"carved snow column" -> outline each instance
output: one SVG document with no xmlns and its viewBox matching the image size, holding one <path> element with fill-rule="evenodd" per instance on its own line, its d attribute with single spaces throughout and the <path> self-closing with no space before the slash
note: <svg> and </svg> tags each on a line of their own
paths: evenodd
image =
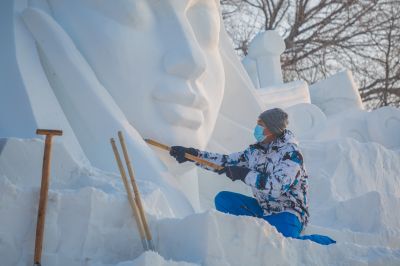
<svg viewBox="0 0 400 266">
<path fill-rule="evenodd" d="M 249 50 L 248 56 L 256 62 L 257 66 L 258 76 L 258 80 L 259 84 L 255 84 L 257 88 L 262 88 L 267 87 L 273 85 L 278 85 L 283 84 L 282 72 L 281 68 L 280 55 L 284 52 L 285 48 L 285 44 L 282 37 L 275 31 L 269 30 L 258 34 L 252 41 L 250 45 Z"/>
</svg>

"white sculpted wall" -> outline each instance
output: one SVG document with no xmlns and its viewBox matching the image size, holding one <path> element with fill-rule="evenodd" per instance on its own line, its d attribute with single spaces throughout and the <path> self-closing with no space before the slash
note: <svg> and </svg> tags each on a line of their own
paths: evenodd
<svg viewBox="0 0 400 266">
<path fill-rule="evenodd" d="M 338 114 L 328 117 L 328 122 L 323 129 L 314 132 L 316 139 L 324 141 L 349 137 L 355 139 L 360 142 L 375 142 L 380 144 L 389 149 L 398 150 L 400 147 L 400 140 L 399 136 L 400 128 L 400 110 L 394 107 L 386 106 L 369 112 L 364 110 L 356 110 L 358 109 L 347 110 Z"/>
<path fill-rule="evenodd" d="M 7 61 L 14 61 L 23 81 L 29 79 L 19 88 L 29 104 L 25 104 L 27 113 L 33 109 L 33 114 L 26 115 L 26 126 L 11 136 L 22 136 L 24 131 L 34 132 L 35 127 L 57 127 L 71 132 L 62 140 L 69 152 L 75 152 L 77 159 L 87 157 L 92 165 L 108 171 L 117 171 L 108 140 L 118 130 L 124 130 L 138 176 L 155 181 L 171 172 L 180 180 L 186 193 L 196 206 L 198 188 L 196 172 L 190 165 L 179 166 L 163 152 L 156 151 L 158 156 L 145 144 L 142 138 L 153 138 L 169 145 L 183 145 L 204 149 L 209 141 L 213 132 L 222 132 L 226 130 L 215 126 L 218 115 L 250 127 L 261 110 L 251 90 L 251 83 L 236 57 L 225 32 L 221 26 L 218 1 L 120 1 L 116 2 L 87 0 L 83 1 L 39 0 L 28 2 L 21 0 L 3 2 L 8 7 L 2 12 L 14 14 L 8 20 L 8 31 L 15 24 L 15 41 L 16 51 L 8 50 L 16 56 Z M 242 103 L 249 107 L 246 111 L 236 108 L 235 98 L 239 93 Z M 34 101 L 38 91 L 46 101 Z M 13 128 L 16 121 L 6 121 L 7 128 Z M 169 170 L 158 160 L 160 156 Z"/>
<path fill-rule="evenodd" d="M 324 80 L 319 81 L 310 86 L 310 94 L 312 103 L 318 106 L 328 116 L 330 116 L 344 111 L 357 110 L 362 110 L 364 109 L 362 101 L 358 90 L 358 86 L 355 82 L 352 74 L 350 70 L 343 70 L 331 76 Z"/>
</svg>

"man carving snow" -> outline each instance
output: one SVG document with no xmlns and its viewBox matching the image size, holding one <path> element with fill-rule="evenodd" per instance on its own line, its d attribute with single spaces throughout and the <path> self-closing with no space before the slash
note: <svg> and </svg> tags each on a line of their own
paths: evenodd
<svg viewBox="0 0 400 266">
<path fill-rule="evenodd" d="M 222 212 L 238 215 L 244 215 L 262 218 L 272 225 L 285 236 L 300 239 L 308 239 L 323 244 L 331 244 L 336 242 L 327 236 L 315 235 L 300 236 L 301 232 L 308 223 L 309 215 L 307 198 L 308 194 L 308 176 L 304 166 L 303 157 L 292 132 L 286 129 L 288 122 L 288 114 L 279 108 L 273 108 L 260 114 L 253 134 L 257 142 L 249 146 L 246 150 L 228 155 L 218 154 L 180 146 L 172 146 L 170 153 L 180 164 L 188 160 L 185 156 L 185 152 L 225 167 L 219 171 L 203 165 L 197 165 L 220 174 L 224 173 L 233 181 L 240 180 L 251 187 L 254 198 L 232 192 L 224 191 L 219 193 L 215 198 L 216 209 Z"/>
</svg>

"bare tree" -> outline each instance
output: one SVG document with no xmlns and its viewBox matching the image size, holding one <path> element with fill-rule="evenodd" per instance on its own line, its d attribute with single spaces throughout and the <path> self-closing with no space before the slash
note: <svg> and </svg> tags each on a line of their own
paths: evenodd
<svg viewBox="0 0 400 266">
<path fill-rule="evenodd" d="M 258 32 L 273 29 L 279 31 L 284 38 L 287 49 L 281 58 L 284 77 L 286 81 L 302 79 L 312 83 L 331 75 L 343 67 L 350 68 L 361 85 L 360 91 L 364 101 L 371 102 L 381 99 L 371 107 L 383 105 L 398 105 L 400 101 L 399 90 L 399 66 L 398 45 L 400 1 L 354 0 L 323 0 L 319 1 L 301 0 L 225 0 L 221 2 L 223 12 L 227 12 L 230 5 L 231 11 L 228 16 L 224 17 L 226 26 L 239 55 L 246 55 L 249 42 Z"/>
<path fill-rule="evenodd" d="M 400 2 L 395 3 L 392 1 L 381 1 L 375 13 L 374 17 L 376 25 L 373 30 L 368 32 L 368 41 L 373 44 L 365 49 L 353 49 L 347 58 L 355 58 L 359 61 L 350 64 L 351 68 L 356 72 L 361 84 L 360 92 L 363 99 L 371 108 L 390 105 L 400 107 Z"/>
</svg>

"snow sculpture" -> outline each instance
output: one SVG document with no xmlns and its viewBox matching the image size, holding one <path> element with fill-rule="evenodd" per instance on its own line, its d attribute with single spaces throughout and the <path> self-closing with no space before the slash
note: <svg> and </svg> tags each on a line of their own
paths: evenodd
<svg viewBox="0 0 400 266">
<path fill-rule="evenodd" d="M 327 80 L 320 81 L 310 86 L 310 91 L 311 99 L 312 103 L 320 107 L 324 113 L 328 116 L 344 111 L 351 109 L 355 109 L 362 110 L 364 109 L 358 90 L 358 88 L 354 81 L 352 74 L 350 70 L 344 70 L 326 79 Z"/>
<path fill-rule="evenodd" d="M 2 33 L 2 43 L 0 53 L 0 80 L 2 81 L 0 103 L 0 137 L 7 137 L 32 138 L 36 137 L 35 128 L 62 128 L 65 133 L 62 140 L 56 139 L 55 142 L 63 142 L 73 157 L 82 163 L 87 163 L 86 157 L 62 109 L 53 92 L 41 67 L 34 40 L 29 35 L 19 16 L 19 11 L 26 7 L 25 1 L 0 1 L 0 30 Z"/>
<path fill-rule="evenodd" d="M 397 133 L 400 131 L 400 110 L 393 107 L 383 107 L 369 112 L 362 110 L 352 110 L 342 113 L 328 117 L 328 122 L 322 130 L 316 132 L 316 137 L 320 140 L 329 140 L 343 138 L 347 137 L 355 139 L 360 142 L 377 142 L 389 149 L 396 149 L 400 148 L 400 140 Z"/>
<path fill-rule="evenodd" d="M 307 83 L 303 81 L 296 81 L 288 83 L 283 83 L 280 59 L 280 55 L 285 51 L 285 44 L 283 38 L 275 31 L 271 30 L 260 33 L 253 39 L 249 47 L 248 55 L 244 58 L 242 62 L 255 87 L 258 89 L 255 92 L 264 110 L 265 109 L 276 107 L 284 108 L 301 103 L 310 103 L 310 97 Z"/>
<path fill-rule="evenodd" d="M 290 115 L 290 127 L 296 134 L 300 138 L 308 138 L 312 136 L 316 130 L 323 128 L 326 122 L 326 118 L 316 105 L 310 105 L 311 101 L 308 86 L 305 81 L 296 81 L 288 83 L 283 83 L 280 59 L 280 55 L 285 51 L 285 44 L 283 38 L 275 31 L 267 31 L 258 34 L 252 41 L 249 47 L 249 52 L 242 62 L 248 73 L 256 88 L 255 92 L 263 110 L 276 107 L 286 109 Z"/>
<path fill-rule="evenodd" d="M 290 120 L 288 128 L 293 131 L 298 139 L 312 139 L 317 132 L 319 132 L 326 127 L 327 119 L 324 113 L 316 106 L 312 104 L 304 103 L 299 103 L 301 104 L 294 105 L 285 109 L 289 116 Z"/>
<path fill-rule="evenodd" d="M 371 140 L 380 143 L 388 148 L 395 149 L 400 149 L 400 139 L 399 135 L 400 131 L 400 111 L 398 108 L 390 107 L 383 107 L 369 113 L 368 116 L 367 125 L 369 132 Z"/>
<path fill-rule="evenodd" d="M 253 81 L 257 88 L 261 88 L 273 85 L 283 84 L 280 59 L 280 55 L 284 52 L 285 48 L 285 44 L 282 38 L 276 31 L 270 30 L 258 34 L 252 41 L 249 47 L 248 57 L 255 61 L 257 66 L 258 78 L 259 83 L 257 84 L 254 79 Z"/>
<path fill-rule="evenodd" d="M 143 137 L 156 138 L 163 142 L 205 147 L 214 126 L 223 95 L 224 81 L 223 63 L 218 51 L 219 19 L 218 7 L 214 1 L 207 1 L 188 7 L 188 19 L 184 19 L 184 12 L 172 15 L 181 7 L 172 1 L 166 1 L 159 7 L 143 1 L 123 1 L 99 5 L 93 1 L 49 1 L 55 19 L 71 38 L 87 61 L 98 79 L 124 114 L 128 122 L 136 128 Z"/>
<path fill-rule="evenodd" d="M 345 137 L 353 138 L 360 142 L 366 142 L 370 141 L 369 133 L 367 126 L 367 117 L 368 113 L 360 110 L 351 110 L 346 112 L 346 115 L 336 115 L 329 118 L 329 122 L 327 125 L 327 127 L 317 134 L 317 138 L 321 140 L 327 140 Z"/>
<path fill-rule="evenodd" d="M 66 65 L 60 60 L 51 62 L 53 58 L 60 59 L 58 55 L 50 55 L 51 48 L 70 43 L 70 52 L 76 47 L 74 60 L 80 54 L 84 56 L 76 65 L 87 65 L 86 70 L 80 69 L 88 80 L 87 87 L 102 87 L 103 93 L 110 101 L 106 106 L 116 105 L 129 124 L 133 125 L 144 137 L 155 138 L 165 143 L 179 143 L 186 145 L 205 146 L 212 132 L 222 99 L 224 84 L 222 59 L 218 54 L 219 19 L 218 9 L 215 2 L 193 6 L 189 11 L 192 21 L 183 21 L 180 13 L 170 20 L 173 11 L 179 7 L 165 2 L 165 9 L 158 7 L 156 11 L 151 5 L 140 1 L 112 3 L 108 5 L 96 5 L 91 1 L 79 1 L 80 8 L 76 8 L 77 1 L 49 1 L 55 20 L 40 10 L 29 9 L 23 14 L 26 24 L 39 44 L 48 63 L 48 72 L 56 68 L 55 64 Z M 185 27 L 193 27 L 190 23 L 197 25 L 207 20 L 210 24 L 203 28 L 195 28 L 197 36 Z M 58 88 L 60 98 L 65 99 L 66 89 L 61 89 L 54 80 L 52 86 Z M 47 44 L 43 40 L 55 35 L 59 43 Z M 59 81 L 65 86 L 79 87 L 68 79 Z M 156 16 L 161 9 L 166 13 L 166 23 Z M 75 98 L 69 106 L 84 103 Z M 107 34 L 107 30 L 114 33 L 111 39 Z M 45 32 L 47 27 L 54 32 Z M 98 151 L 91 146 L 84 150 L 92 149 Z M 156 23 L 162 28 L 154 28 Z M 162 50 L 159 44 L 163 40 Z M 74 116 L 67 113 L 68 118 Z M 91 141 L 85 140 L 83 145 Z M 202 42 L 196 42 L 197 37 Z M 180 47 L 176 49 L 177 42 Z M 55 73 L 59 77 L 63 75 Z M 79 136 L 85 135 L 81 132 Z"/>
<path fill-rule="evenodd" d="M 256 61 L 255 61 L 248 56 L 247 56 L 243 58 L 242 63 L 248 74 L 253 84 L 256 88 L 259 88 L 259 85 L 260 83 L 258 78 L 257 65 Z"/>
<path fill-rule="evenodd" d="M 297 104 L 304 103 L 311 103 L 310 98 L 308 86 L 306 82 L 301 80 L 283 84 L 281 85 L 276 85 L 256 90 L 256 93 L 262 105 L 263 109 L 267 109 L 275 107 L 286 108 Z"/>
<path fill-rule="evenodd" d="M 169 185 L 175 186 L 159 156 L 184 187 L 196 206 L 198 191 L 196 172 L 192 166 L 179 166 L 163 152 L 159 152 L 157 157 L 141 138 L 153 138 L 170 145 L 184 145 L 204 149 L 211 138 L 212 132 L 225 132 L 225 128 L 215 127 L 217 117 L 223 117 L 230 121 L 230 129 L 241 123 L 240 131 L 253 126 L 255 117 L 262 111 L 251 90 L 252 85 L 236 57 L 226 33 L 221 26 L 218 1 L 199 1 L 193 4 L 164 1 L 158 5 L 144 1 L 81 1 L 29 1 L 29 8 L 24 0 L 2 2 L 1 12 L 5 14 L 1 25 L 9 34 L 7 49 L 0 55 L 6 59 L 3 66 L 14 65 L 15 74 L 9 85 L 18 89 L 1 98 L 1 106 L 8 106 L 6 102 L 19 102 L 23 108 L 17 108 L 24 126 L 15 126 L 20 123 L 0 116 L 4 128 L 0 129 L 1 136 L 36 137 L 24 131 L 34 132 L 35 127 L 61 128 L 68 133 L 62 142 L 77 161 L 84 161 L 86 157 L 93 166 L 110 171 L 117 171 L 108 140 L 118 130 L 122 130 L 126 136 L 128 148 L 131 152 L 134 166 L 138 176 L 156 182 L 163 176 Z M 237 108 L 237 95 L 240 95 L 240 103 L 250 107 L 245 110 Z"/>
</svg>

